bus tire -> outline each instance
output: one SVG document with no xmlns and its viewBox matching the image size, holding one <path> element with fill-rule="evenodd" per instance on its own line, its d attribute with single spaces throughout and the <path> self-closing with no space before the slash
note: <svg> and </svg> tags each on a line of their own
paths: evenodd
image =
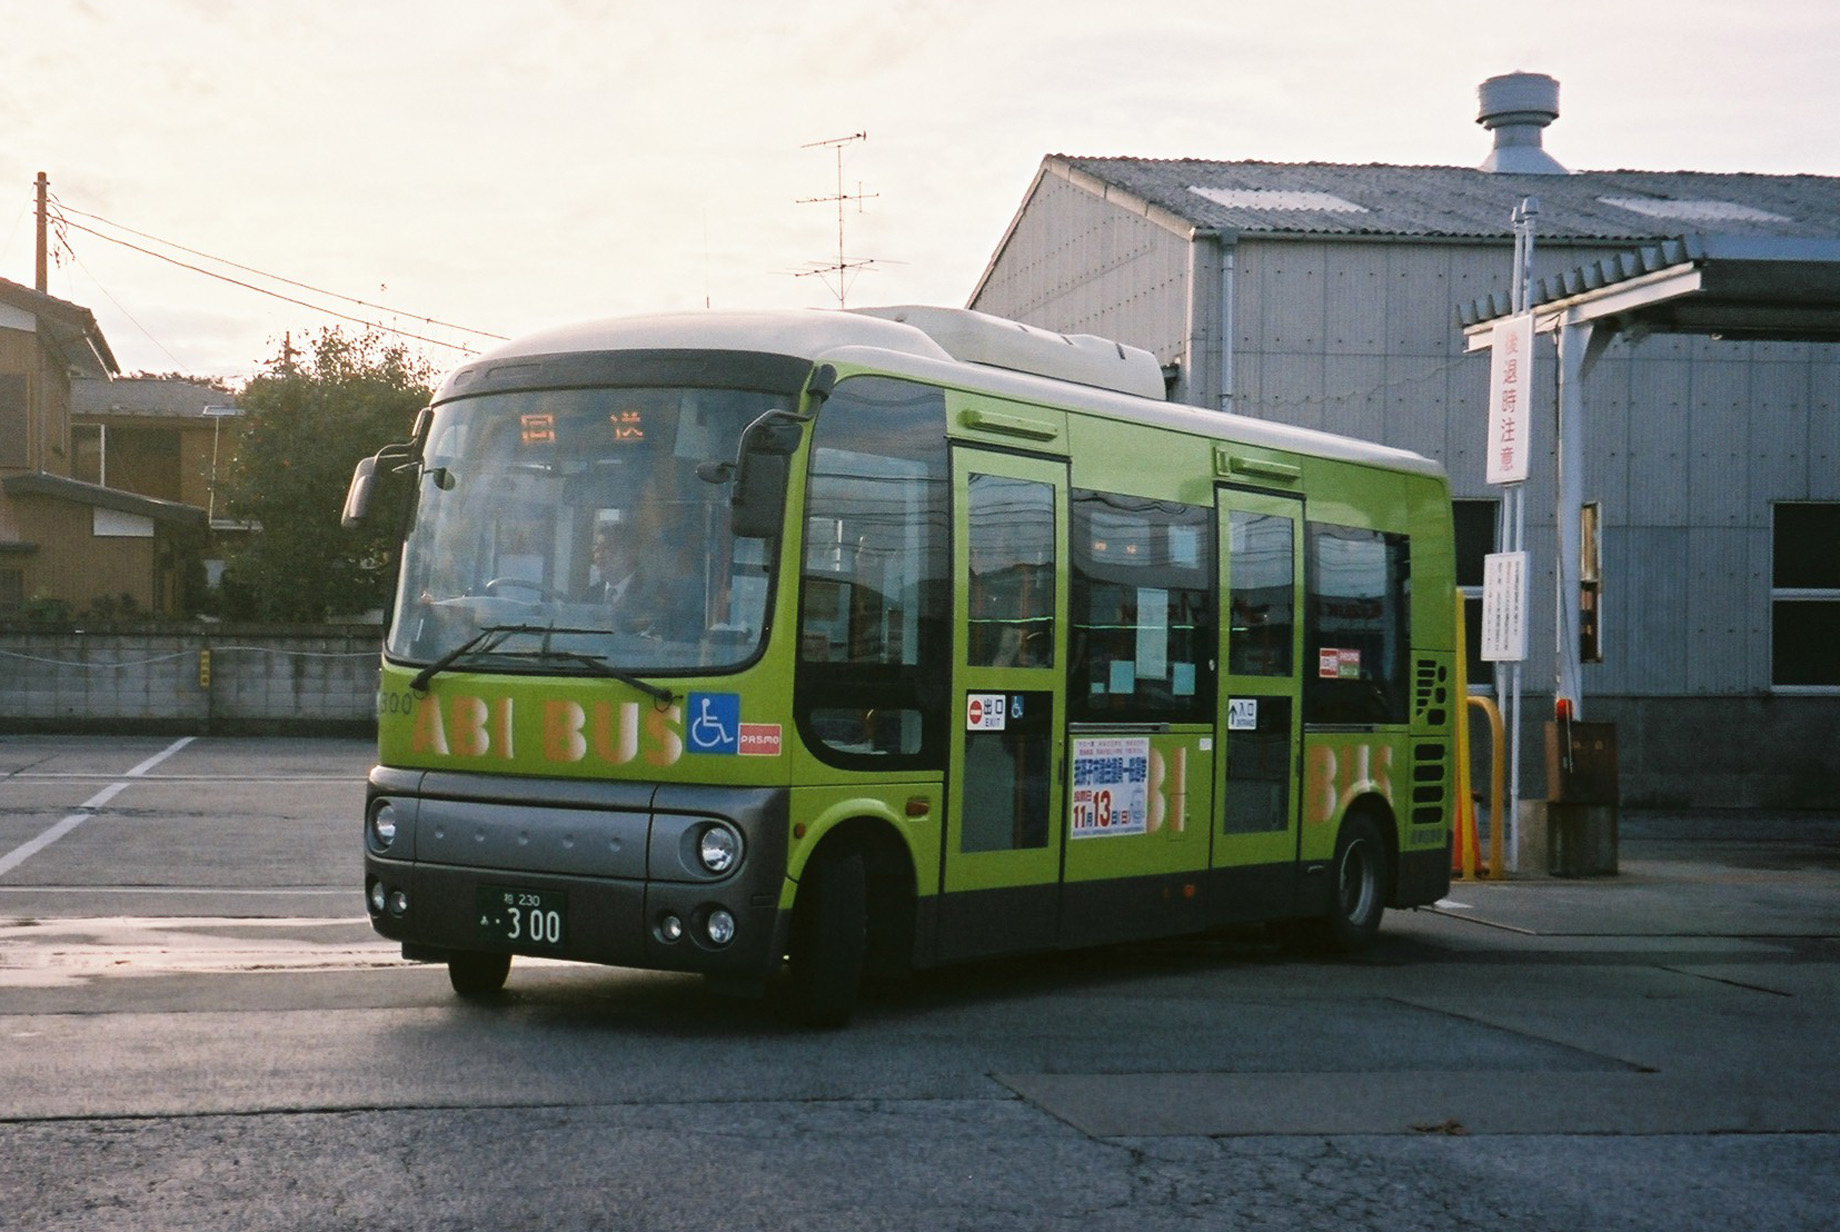
<svg viewBox="0 0 1840 1232">
<path fill-rule="evenodd" d="M 1372 943 L 1378 932 L 1384 911 L 1386 895 L 1387 848 L 1377 824 L 1365 814 L 1355 813 L 1346 818 L 1338 836 L 1332 870 L 1331 905 L 1328 913 L 1321 921 L 1321 939 L 1328 950 L 1344 953 L 1358 952 Z"/>
<path fill-rule="evenodd" d="M 838 849 L 817 854 L 806 868 L 794 908 L 790 941 L 791 982 L 795 1013 L 807 1026 L 838 1029 L 847 1023 L 854 1009 L 863 976 L 867 929 L 867 892 L 863 857 L 857 849 Z"/>
<path fill-rule="evenodd" d="M 458 951 L 450 954 L 447 964 L 450 983 L 455 993 L 464 998 L 484 998 L 498 993 L 506 983 L 512 959 L 510 954 Z"/>
</svg>

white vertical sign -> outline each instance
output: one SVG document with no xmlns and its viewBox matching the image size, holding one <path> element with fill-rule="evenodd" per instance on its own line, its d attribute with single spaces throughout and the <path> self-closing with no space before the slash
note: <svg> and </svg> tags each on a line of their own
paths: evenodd
<svg viewBox="0 0 1840 1232">
<path fill-rule="evenodd" d="M 1526 552 L 1493 553 L 1485 557 L 1485 568 L 1482 615 L 1481 658 L 1489 662 L 1521 662 L 1527 658 L 1526 597 Z"/>
<path fill-rule="evenodd" d="M 1528 447 L 1529 403 L 1527 392 L 1531 384 L 1534 329 L 1532 314 L 1521 314 L 1495 322 L 1491 352 L 1491 371 L 1486 466 L 1486 481 L 1492 485 L 1524 482 L 1528 474 Z"/>
</svg>

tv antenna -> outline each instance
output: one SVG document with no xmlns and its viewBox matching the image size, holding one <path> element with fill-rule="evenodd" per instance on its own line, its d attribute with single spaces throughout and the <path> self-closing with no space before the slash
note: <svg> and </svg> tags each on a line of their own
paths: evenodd
<svg viewBox="0 0 1840 1232">
<path fill-rule="evenodd" d="M 797 277 L 818 276 L 836 293 L 840 308 L 844 307 L 848 288 L 854 280 L 854 274 L 873 265 L 873 259 L 850 260 L 846 257 L 845 240 L 846 204 L 856 202 L 858 214 L 862 212 L 862 201 L 880 196 L 877 194 L 864 194 L 860 181 L 854 193 L 846 192 L 843 179 L 843 151 L 846 146 L 868 139 L 865 130 L 848 135 L 806 144 L 800 147 L 806 149 L 830 147 L 835 150 L 837 187 L 834 195 L 816 198 L 798 199 L 799 204 L 835 204 L 837 215 L 837 256 L 834 264 L 822 265 L 797 273 Z M 833 286 L 830 276 L 834 273 L 836 280 Z"/>
</svg>

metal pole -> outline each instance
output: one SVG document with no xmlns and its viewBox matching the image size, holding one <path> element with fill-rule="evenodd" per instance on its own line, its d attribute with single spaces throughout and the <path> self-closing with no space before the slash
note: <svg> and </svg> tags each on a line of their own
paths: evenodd
<svg viewBox="0 0 1840 1232">
<path fill-rule="evenodd" d="M 1503 828 L 1518 837 L 1521 790 L 1523 661 L 1514 661 L 1507 666 L 1510 769 L 1507 816 L 1501 820 Z M 1537 197 L 1527 196 L 1518 203 L 1511 217 L 1515 238 L 1515 246 L 1511 288 L 1512 311 L 1517 315 L 1530 310 L 1530 283 L 1538 205 Z M 1509 538 L 1502 551 L 1524 552 L 1526 515 L 1525 483 L 1515 483 L 1505 491 L 1504 521 L 1509 529 Z M 1506 843 L 1508 863 L 1518 872 L 1519 842 Z"/>
<path fill-rule="evenodd" d="M 1593 328 L 1590 323 L 1562 325 L 1558 332 L 1559 362 L 1557 513 L 1558 554 L 1555 709 L 1560 718 L 1581 719 L 1582 654 L 1578 626 L 1582 543 L 1581 520 L 1583 477 L 1583 375 Z"/>
</svg>

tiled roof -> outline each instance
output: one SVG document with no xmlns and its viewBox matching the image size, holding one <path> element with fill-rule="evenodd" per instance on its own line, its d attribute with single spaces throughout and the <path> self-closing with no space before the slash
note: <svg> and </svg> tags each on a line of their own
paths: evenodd
<svg viewBox="0 0 1840 1232">
<path fill-rule="evenodd" d="M 0 303 L 31 313 L 43 324 L 41 332 L 69 365 L 89 376 L 101 378 L 120 369 L 92 313 L 88 309 L 0 277 Z"/>
<path fill-rule="evenodd" d="M 110 380 L 81 380 L 72 382 L 72 412 L 81 416 L 198 417 L 206 406 L 229 406 L 236 402 L 236 394 L 182 379 L 151 377 L 129 377 Z"/>
<path fill-rule="evenodd" d="M 1521 197 L 1532 196 L 1538 200 L 1537 234 L 1547 239 L 1628 243 L 1712 232 L 1724 235 L 1817 238 L 1840 237 L 1840 177 L 1686 172 L 1593 171 L 1559 175 L 1514 175 L 1457 167 L 1094 158 L 1054 155 L 1046 163 L 1094 178 L 1202 228 L 1255 234 L 1506 239 L 1512 237 L 1510 214 Z"/>
</svg>

